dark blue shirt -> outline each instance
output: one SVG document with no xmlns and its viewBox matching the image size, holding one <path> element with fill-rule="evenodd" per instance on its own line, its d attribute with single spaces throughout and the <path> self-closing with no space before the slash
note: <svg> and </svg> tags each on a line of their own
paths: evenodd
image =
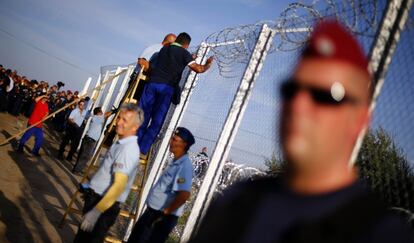
<svg viewBox="0 0 414 243">
<path fill-rule="evenodd" d="M 154 58 L 150 58 L 152 62 L 156 62 L 156 65 L 151 65 L 151 69 L 152 68 L 150 77 L 149 82 L 170 84 L 168 85 L 174 86 L 178 83 L 181 78 L 182 73 L 186 66 L 193 62 L 192 55 L 184 48 L 175 43 L 168 46 L 164 46 Z"/>
<path fill-rule="evenodd" d="M 346 204 L 369 192 L 367 188 L 360 182 L 334 192 L 317 195 L 304 195 L 293 192 L 281 181 L 262 180 L 240 184 L 226 193 L 214 203 L 207 213 L 198 233 L 191 243 L 210 242 L 238 242 L 243 243 L 258 242 L 263 243 L 286 242 L 299 242 L 286 240 L 285 236 L 290 232 L 294 234 L 300 232 L 296 226 L 300 226 L 302 222 L 319 224 L 320 220 L 337 211 Z M 408 225 L 395 215 L 391 214 L 383 209 L 372 224 L 363 225 L 361 231 L 350 242 L 357 243 L 376 242 L 413 242 L 412 230 L 408 229 Z M 316 228 L 322 236 L 327 232 L 337 232 L 336 225 L 329 225 L 327 230 L 326 225 L 321 224 Z M 332 235 L 336 239 L 329 242 L 343 242 L 340 231 L 338 235 Z M 354 211 L 356 220 L 363 219 Z M 371 206 L 377 203 L 376 200 Z M 313 242 L 311 239 L 306 242 Z"/>
</svg>

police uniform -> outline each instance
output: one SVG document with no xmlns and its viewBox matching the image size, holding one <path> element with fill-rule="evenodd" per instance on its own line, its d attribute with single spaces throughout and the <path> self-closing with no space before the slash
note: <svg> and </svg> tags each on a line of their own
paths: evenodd
<svg viewBox="0 0 414 243">
<path fill-rule="evenodd" d="M 168 208 L 175 199 L 178 192 L 183 191 L 191 192 L 193 172 L 192 163 L 187 153 L 183 155 L 183 156 L 169 163 L 156 183 L 152 188 L 146 200 L 147 208 L 134 227 L 128 242 L 134 243 L 141 242 L 148 242 L 155 243 L 160 242 L 165 242 L 169 234 L 177 223 L 178 217 L 182 215 L 184 210 L 184 204 L 169 215 L 165 215 L 163 212 L 164 209 Z M 178 128 L 176 134 L 186 141 L 188 148 L 194 143 L 194 138 L 190 132 L 184 128 Z"/>
<path fill-rule="evenodd" d="M 82 134 L 82 131 L 81 126 L 85 117 L 85 111 L 81 112 L 79 108 L 75 108 L 70 114 L 68 118 L 73 120 L 75 124 L 69 123 L 67 128 L 66 133 L 62 140 L 62 142 L 60 145 L 59 152 L 59 156 L 62 157 L 66 146 L 69 142 L 70 140 L 71 144 L 71 148 L 66 159 L 71 160 L 79 144 L 79 141 Z"/>
<path fill-rule="evenodd" d="M 191 191 L 192 177 L 193 170 L 191 161 L 187 153 L 177 160 L 171 162 L 167 167 L 155 185 L 151 190 L 147 199 L 147 206 L 153 209 L 161 211 L 165 209 L 171 202 L 175 197 L 176 191 Z M 182 215 L 183 211 L 183 206 L 171 213 L 178 217 Z"/>
<path fill-rule="evenodd" d="M 125 189 L 114 204 L 104 212 L 100 216 L 94 227 L 92 232 L 87 232 L 79 230 L 75 238 L 74 242 L 103 242 L 105 235 L 109 229 L 115 222 L 120 210 L 119 203 L 125 202 L 137 173 L 139 158 L 139 149 L 136 136 L 130 136 L 119 140 L 111 146 L 99 168 L 91 180 L 88 189 L 85 194 L 85 202 L 83 210 L 83 214 L 85 214 L 96 206 L 113 183 L 113 174 L 118 172 L 128 175 L 128 181 Z"/>
<path fill-rule="evenodd" d="M 93 115 L 89 129 L 87 133 L 83 139 L 81 147 L 78 154 L 77 161 L 74 166 L 72 170 L 72 172 L 79 173 L 81 173 L 89 160 L 92 157 L 96 143 L 98 140 L 101 134 L 105 119 L 103 114 L 101 115 Z"/>
</svg>

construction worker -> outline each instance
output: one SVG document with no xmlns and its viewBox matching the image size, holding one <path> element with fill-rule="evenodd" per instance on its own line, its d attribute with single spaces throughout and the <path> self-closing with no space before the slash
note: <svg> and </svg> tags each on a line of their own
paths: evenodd
<svg viewBox="0 0 414 243">
<path fill-rule="evenodd" d="M 191 37 L 186 33 L 180 33 L 173 44 L 163 47 L 153 61 L 157 63 L 154 69 L 146 60 L 141 60 L 141 64 L 144 69 L 152 68 L 149 80 L 144 89 L 142 97 L 139 103 L 145 114 L 145 119 L 141 127 L 138 132 L 138 140 L 143 158 L 145 159 L 162 126 L 170 105 L 174 92 L 179 84 L 183 70 L 187 66 L 192 70 L 198 73 L 202 73 L 208 70 L 212 64 L 213 58 L 209 57 L 205 65 L 198 64 L 194 61 L 192 56 L 187 50 L 191 41 Z"/>
</svg>

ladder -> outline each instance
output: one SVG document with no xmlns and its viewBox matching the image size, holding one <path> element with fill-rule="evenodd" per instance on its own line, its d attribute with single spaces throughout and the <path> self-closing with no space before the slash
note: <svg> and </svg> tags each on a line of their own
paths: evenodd
<svg viewBox="0 0 414 243">
<path fill-rule="evenodd" d="M 104 138 L 98 142 L 97 147 L 93 156 L 89 162 L 88 161 L 89 165 L 84 173 L 82 179 L 78 182 L 81 184 L 87 182 L 89 179 L 89 174 L 94 171 L 99 167 L 98 162 L 104 146 L 104 141 L 106 141 L 113 130 L 115 126 L 117 118 L 119 114 L 119 109 L 114 116 L 108 127 L 104 131 Z M 142 190 L 148 173 L 149 168 L 148 163 L 148 158 L 150 158 L 152 151 L 148 155 L 145 159 L 140 158 L 140 167 L 144 171 L 142 176 L 139 178 L 138 183 L 133 185 L 130 193 L 137 193 L 138 206 L 141 200 Z M 146 80 L 146 77 L 141 69 L 139 73 L 133 82 L 131 82 L 124 96 L 121 100 L 120 104 L 134 102 L 136 103 L 137 101 L 133 99 L 134 96 L 139 83 Z M 69 203 L 65 211 L 59 224 L 59 227 L 63 227 L 68 216 L 72 213 L 82 215 L 81 210 L 75 208 L 74 205 L 81 193 L 78 187 L 74 194 L 73 194 Z M 138 211 L 138 207 L 134 207 L 131 213 L 130 211 L 122 210 L 120 211 L 119 216 L 123 217 L 128 218 L 134 222 L 137 218 Z M 108 236 L 105 238 L 105 242 L 120 243 L 123 241 L 110 236 Z"/>
</svg>

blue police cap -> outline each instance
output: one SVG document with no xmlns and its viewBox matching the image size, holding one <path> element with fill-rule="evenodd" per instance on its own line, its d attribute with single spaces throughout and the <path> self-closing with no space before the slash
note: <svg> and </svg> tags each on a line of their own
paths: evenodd
<svg viewBox="0 0 414 243">
<path fill-rule="evenodd" d="M 179 136 L 182 139 L 187 143 L 187 149 L 195 143 L 195 139 L 191 132 L 187 129 L 183 127 L 178 127 L 175 131 L 175 135 Z"/>
</svg>

